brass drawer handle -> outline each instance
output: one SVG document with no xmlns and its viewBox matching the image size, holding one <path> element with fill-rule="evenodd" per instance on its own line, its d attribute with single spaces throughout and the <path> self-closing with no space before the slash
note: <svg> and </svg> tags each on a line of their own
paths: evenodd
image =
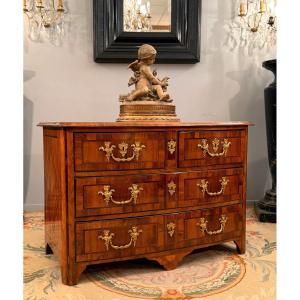
<svg viewBox="0 0 300 300">
<path fill-rule="evenodd" d="M 121 245 L 119 246 L 113 245 L 112 240 L 115 234 L 114 233 L 110 233 L 110 230 L 104 230 L 103 233 L 105 235 L 99 235 L 98 238 L 103 240 L 106 247 L 107 252 L 108 251 L 110 246 L 114 249 L 124 249 L 129 248 L 133 243 L 133 248 L 134 246 L 135 248 L 137 239 L 140 233 L 142 233 L 142 230 L 137 228 L 136 226 L 132 226 L 132 228 L 128 230 L 128 231 L 130 238 L 131 238 L 129 243 L 125 245 Z"/>
<path fill-rule="evenodd" d="M 132 161 L 135 157 L 137 161 L 138 160 L 142 149 L 146 147 L 145 145 L 141 145 L 141 143 L 139 142 L 135 142 L 135 144 L 132 144 L 131 147 L 133 149 L 133 153 L 131 157 L 129 157 L 125 158 L 126 155 L 128 150 L 128 144 L 124 142 L 118 144 L 119 152 L 121 155 L 121 157 L 115 157 L 113 152 L 116 147 L 115 145 L 111 145 L 111 142 L 104 142 L 104 148 L 103 146 L 99 147 L 98 151 L 102 151 L 106 153 L 107 162 L 108 161 L 110 161 L 111 156 L 113 160 L 117 162 L 127 162 Z"/>
<path fill-rule="evenodd" d="M 110 185 L 106 185 L 103 187 L 103 191 L 99 191 L 98 194 L 104 196 L 104 200 L 108 206 L 110 201 L 111 201 L 115 204 L 122 205 L 132 202 L 135 204 L 137 203 L 137 199 L 139 195 L 140 191 L 144 190 L 142 189 L 144 188 L 140 187 L 136 184 L 132 184 L 132 186 L 127 189 L 130 191 L 131 195 L 130 199 L 122 201 L 117 201 L 113 199 L 112 194 L 112 193 L 116 191 L 114 189 L 110 189 Z"/>
<path fill-rule="evenodd" d="M 200 222 L 196 224 L 196 225 L 200 227 L 200 229 L 204 234 L 205 232 L 209 235 L 215 235 L 224 232 L 225 228 L 225 225 L 228 219 L 226 215 L 221 215 L 221 218 L 220 216 L 219 221 L 221 226 L 220 229 L 214 231 L 210 231 L 207 229 L 207 225 L 208 221 L 204 218 L 200 218 Z"/>
<path fill-rule="evenodd" d="M 197 186 L 202 189 L 203 197 L 205 196 L 205 192 L 206 193 L 210 196 L 217 196 L 223 194 L 225 191 L 225 189 L 229 181 L 229 179 L 225 177 L 222 177 L 221 181 L 220 179 L 221 186 L 221 190 L 217 192 L 209 192 L 208 189 L 208 181 L 204 180 L 206 179 L 201 179 L 200 181 L 200 185 L 198 182 Z"/>
<path fill-rule="evenodd" d="M 209 147 L 209 146 L 206 139 L 202 139 L 200 144 L 196 145 L 203 150 L 203 154 L 205 157 L 207 152 L 211 157 L 227 156 L 226 155 L 228 150 L 231 144 L 232 143 L 227 140 L 229 139 L 225 139 L 220 143 L 223 145 L 223 149 L 222 152 L 216 152 L 219 150 L 220 140 L 216 138 L 212 141 L 213 151 L 214 152 L 210 152 Z"/>
<path fill-rule="evenodd" d="M 176 226 L 174 222 L 171 222 L 166 225 L 167 226 L 167 230 L 170 237 L 172 237 L 175 231 Z"/>
</svg>

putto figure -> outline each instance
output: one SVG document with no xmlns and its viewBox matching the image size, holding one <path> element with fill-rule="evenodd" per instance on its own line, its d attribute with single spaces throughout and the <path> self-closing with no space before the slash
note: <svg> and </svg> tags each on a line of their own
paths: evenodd
<svg viewBox="0 0 300 300">
<path fill-rule="evenodd" d="M 120 95 L 119 99 L 121 102 L 132 101 L 153 101 L 172 102 L 170 96 L 167 92 L 167 89 L 169 77 L 165 77 L 161 80 L 157 78 L 157 74 L 156 70 L 152 71 L 150 67 L 155 61 L 156 56 L 157 52 L 153 46 L 145 44 L 139 48 L 138 53 L 138 59 L 131 63 L 128 67 L 134 72 L 134 76 L 129 79 L 128 86 L 135 85 L 135 89 L 126 95 Z"/>
</svg>

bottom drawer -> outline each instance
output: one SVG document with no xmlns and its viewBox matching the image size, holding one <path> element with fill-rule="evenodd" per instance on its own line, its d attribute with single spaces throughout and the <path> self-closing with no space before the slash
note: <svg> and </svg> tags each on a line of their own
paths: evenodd
<svg viewBox="0 0 300 300">
<path fill-rule="evenodd" d="M 172 249 L 190 247 L 206 244 L 216 244 L 221 242 L 239 237 L 244 231 L 244 221 L 242 205 L 237 205 L 225 206 L 216 208 L 153 216 L 136 217 L 132 218 L 109 220 L 85 222 L 78 222 L 76 225 L 76 262 L 101 260 L 139 256 L 146 254 Z"/>
<path fill-rule="evenodd" d="M 166 244 L 167 248 L 178 248 L 191 247 L 206 244 L 216 244 L 226 240 L 230 240 L 238 237 L 243 234 L 244 226 L 244 222 L 242 204 L 234 205 L 220 207 L 209 209 L 203 209 L 182 213 L 169 215 L 165 215 L 165 220 L 166 228 L 171 227 L 171 223 L 175 229 L 174 233 L 166 235 Z"/>
</svg>

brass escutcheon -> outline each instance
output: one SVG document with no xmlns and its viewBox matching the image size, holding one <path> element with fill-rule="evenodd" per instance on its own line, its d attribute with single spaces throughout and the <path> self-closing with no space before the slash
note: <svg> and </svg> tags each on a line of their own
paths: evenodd
<svg viewBox="0 0 300 300">
<path fill-rule="evenodd" d="M 176 226 L 174 222 L 171 222 L 166 225 L 167 227 L 168 233 L 170 236 L 171 237 L 172 237 L 175 231 Z"/>
<path fill-rule="evenodd" d="M 176 148 L 176 141 L 174 141 L 173 139 L 169 141 L 168 144 L 168 151 L 169 151 L 171 155 L 175 152 Z"/>
<path fill-rule="evenodd" d="M 173 180 L 171 181 L 167 184 L 168 188 L 168 191 L 171 197 L 174 193 L 175 195 L 176 189 L 176 185 Z"/>
</svg>

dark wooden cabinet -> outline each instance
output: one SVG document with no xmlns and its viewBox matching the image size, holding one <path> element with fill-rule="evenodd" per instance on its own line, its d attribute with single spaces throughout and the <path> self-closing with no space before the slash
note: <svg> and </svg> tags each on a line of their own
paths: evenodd
<svg viewBox="0 0 300 300">
<path fill-rule="evenodd" d="M 214 123 L 113 123 L 62 123 L 42 123 L 44 140 L 45 204 L 45 231 L 46 253 L 53 253 L 59 258 L 63 283 L 73 285 L 77 283 L 81 274 L 88 265 L 145 257 L 157 261 L 167 269 L 173 269 L 181 259 L 195 249 L 221 243 L 227 241 L 234 241 L 240 253 L 245 253 L 246 166 L 248 122 Z"/>
</svg>

